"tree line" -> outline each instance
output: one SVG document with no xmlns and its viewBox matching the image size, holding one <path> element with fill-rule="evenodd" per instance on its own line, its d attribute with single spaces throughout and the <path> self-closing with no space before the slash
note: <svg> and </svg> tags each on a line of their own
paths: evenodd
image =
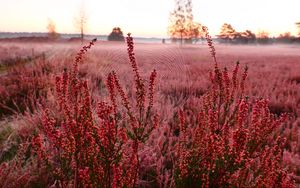
<svg viewBox="0 0 300 188">
<path fill-rule="evenodd" d="M 194 21 L 193 16 L 192 7 L 192 0 L 175 0 L 175 6 L 174 10 L 170 14 L 168 32 L 172 42 L 187 43 L 195 43 L 200 40 L 204 38 L 204 32 L 202 31 L 202 27 L 200 23 Z M 246 44 L 258 43 L 260 44 L 281 43 L 292 43 L 296 42 L 300 43 L 300 22 L 295 23 L 298 30 L 298 36 L 293 36 L 290 32 L 286 32 L 281 34 L 277 37 L 270 37 L 269 33 L 265 31 L 261 31 L 255 34 L 250 30 L 246 30 L 241 32 L 237 31 L 233 28 L 231 24 L 225 23 L 221 26 L 220 33 L 216 37 L 220 43 Z"/>
<path fill-rule="evenodd" d="M 170 13 L 168 31 L 168 35 L 170 36 L 171 42 L 175 43 L 186 44 L 196 43 L 200 40 L 204 39 L 205 35 L 202 29 L 202 25 L 198 22 L 194 21 L 192 0 L 175 0 L 175 6 L 174 10 Z M 225 23 L 221 26 L 220 33 L 216 37 L 219 43 L 242 44 L 254 44 L 289 43 L 300 43 L 300 21 L 295 23 L 295 24 L 298 29 L 298 35 L 294 36 L 289 32 L 283 33 L 276 37 L 270 37 L 269 33 L 265 31 L 261 31 L 257 33 L 255 33 L 250 30 L 240 31 L 236 31 L 231 24 Z M 80 13 L 75 19 L 75 25 L 79 32 L 80 30 L 80 36 L 81 42 L 83 42 L 86 29 L 87 22 L 87 18 L 84 12 L 83 8 L 81 8 Z M 124 41 L 123 33 L 120 27 L 114 27 L 111 32 L 108 36 L 107 40 L 112 41 Z M 56 32 L 55 23 L 49 18 L 47 27 L 48 33 L 48 38 L 53 39 L 57 39 L 61 36 Z"/>
</svg>

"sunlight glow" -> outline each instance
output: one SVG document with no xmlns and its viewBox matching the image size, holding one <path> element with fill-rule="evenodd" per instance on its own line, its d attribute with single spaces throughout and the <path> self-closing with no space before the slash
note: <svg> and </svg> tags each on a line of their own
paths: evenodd
<svg viewBox="0 0 300 188">
<path fill-rule="evenodd" d="M 113 27 L 118 26 L 126 33 L 131 32 L 138 36 L 154 37 L 163 36 L 167 36 L 167 30 L 169 14 L 174 8 L 174 0 L 154 0 L 150 1 L 144 0 L 84 0 L 42 0 L 0 0 L 0 31 L 19 32 L 47 32 L 47 21 L 50 17 L 56 24 L 57 32 L 66 33 L 78 33 L 74 21 L 79 14 L 81 5 L 83 5 L 87 18 L 87 33 L 94 34 L 101 34 L 105 35 L 110 33 Z M 229 23 L 238 31 L 249 29 L 255 32 L 263 30 L 268 32 L 274 36 L 288 31 L 295 35 L 297 31 L 295 23 L 300 20 L 299 10 L 300 4 L 300 0 L 256 0 L 243 2 L 238 0 L 228 0 L 224 1 L 212 0 L 199 0 L 197 1 L 193 0 L 193 4 L 194 20 L 208 26 L 212 34 L 218 34 L 223 23 Z"/>
</svg>

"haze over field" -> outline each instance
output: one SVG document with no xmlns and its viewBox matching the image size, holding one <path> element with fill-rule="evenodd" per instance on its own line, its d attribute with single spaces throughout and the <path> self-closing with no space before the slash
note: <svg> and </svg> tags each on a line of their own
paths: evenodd
<svg viewBox="0 0 300 188">
<path fill-rule="evenodd" d="M 74 26 L 74 20 L 78 15 L 82 7 L 88 19 L 87 29 L 87 33 L 92 34 L 109 34 L 114 26 L 118 26 L 122 28 L 125 33 L 130 32 L 134 33 L 134 36 L 155 37 L 166 37 L 170 13 L 174 8 L 174 0 L 154 0 L 150 1 L 146 0 L 111 0 L 107 1 L 85 0 L 45 0 L 41 1 L 37 0 L 0 0 L 0 31 L 11 32 L 46 32 L 47 21 L 50 17 L 56 24 L 57 32 L 62 33 L 76 33 L 80 32 Z M 263 30 L 269 32 L 273 37 L 288 31 L 294 35 L 297 33 L 295 22 L 300 20 L 299 10 L 300 4 L 300 0 L 255 0 L 244 2 L 237 0 L 228 0 L 224 1 L 214 0 L 201 0 L 193 2 L 193 6 L 194 20 L 209 27 L 212 34 L 218 34 L 220 28 L 223 23 L 229 23 L 239 31 L 249 29 L 254 32 Z"/>
<path fill-rule="evenodd" d="M 0 188 L 65 187 L 127 188 L 136 187 L 182 188 L 199 187 L 300 188 L 300 29 L 299 0 L 256 0 L 250 1 L 222 0 L 152 0 L 0 0 Z"/>
</svg>

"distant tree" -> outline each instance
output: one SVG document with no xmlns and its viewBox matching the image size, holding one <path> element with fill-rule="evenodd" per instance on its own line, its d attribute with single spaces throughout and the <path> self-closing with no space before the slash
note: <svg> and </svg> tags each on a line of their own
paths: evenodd
<svg viewBox="0 0 300 188">
<path fill-rule="evenodd" d="M 257 38 L 261 39 L 265 38 L 269 38 L 269 33 L 266 31 L 259 31 L 257 34 Z"/>
<path fill-rule="evenodd" d="M 239 35 L 231 25 L 227 23 L 224 23 L 221 28 L 220 34 L 216 36 L 218 36 L 219 40 L 220 39 L 226 42 L 232 42 L 232 40 L 236 39 Z"/>
<path fill-rule="evenodd" d="M 300 22 L 297 22 L 296 25 L 298 29 L 298 35 L 300 39 Z"/>
<path fill-rule="evenodd" d="M 112 31 L 108 36 L 108 40 L 111 41 L 124 41 L 124 38 L 123 33 L 120 27 L 114 27 Z"/>
<path fill-rule="evenodd" d="M 180 40 L 181 44 L 182 44 L 184 40 L 186 43 L 191 43 L 194 39 L 198 40 L 197 39 L 202 36 L 202 31 L 201 26 L 200 24 L 193 21 L 192 4 L 192 0 L 175 0 L 175 7 L 174 11 L 170 13 L 170 24 L 168 28 L 168 33 L 170 36 L 173 42 Z"/>
<path fill-rule="evenodd" d="M 54 21 L 50 19 L 48 19 L 48 23 L 47 27 L 48 33 L 48 37 L 51 39 L 56 39 L 60 36 L 59 35 L 56 31 L 56 27 Z"/>
<path fill-rule="evenodd" d="M 265 44 L 270 43 L 269 33 L 265 31 L 259 31 L 257 34 L 257 42 L 261 44 Z"/>
<path fill-rule="evenodd" d="M 294 41 L 295 37 L 292 36 L 290 32 L 286 32 L 284 33 L 279 35 L 276 39 L 278 42 L 286 43 L 290 43 Z"/>
<path fill-rule="evenodd" d="M 75 17 L 75 26 L 80 32 L 81 43 L 83 43 L 85 30 L 86 30 L 87 20 L 87 19 L 83 6 L 83 4 L 80 9 L 80 11 L 78 17 Z"/>
<path fill-rule="evenodd" d="M 237 35 L 236 37 L 239 43 L 254 43 L 256 39 L 256 35 L 252 32 L 249 30 L 245 30 L 247 31 L 237 33 L 236 35 Z"/>
<path fill-rule="evenodd" d="M 189 29 L 187 29 L 188 35 L 186 35 L 190 37 L 186 37 L 185 40 L 186 43 L 192 43 L 193 41 L 196 42 L 201 38 L 203 38 L 203 36 L 202 27 L 200 23 L 193 22 L 189 24 L 188 24 L 187 28 Z"/>
<path fill-rule="evenodd" d="M 279 38 L 291 38 L 292 36 L 290 32 L 286 32 L 284 33 L 279 35 Z"/>
</svg>

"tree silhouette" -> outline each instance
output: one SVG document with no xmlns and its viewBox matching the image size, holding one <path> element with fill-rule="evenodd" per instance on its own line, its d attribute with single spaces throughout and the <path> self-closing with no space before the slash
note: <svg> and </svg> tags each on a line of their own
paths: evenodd
<svg viewBox="0 0 300 188">
<path fill-rule="evenodd" d="M 256 35 L 252 32 L 249 30 L 247 30 L 243 32 L 238 32 L 236 35 L 236 40 L 237 38 L 238 42 L 243 43 L 254 43 L 256 39 Z"/>
<path fill-rule="evenodd" d="M 85 30 L 86 30 L 87 19 L 83 6 L 83 4 L 80 9 L 80 11 L 78 17 L 75 18 L 75 26 L 80 32 L 81 43 L 83 43 Z"/>
<path fill-rule="evenodd" d="M 123 33 L 120 27 L 114 27 L 112 31 L 108 36 L 108 41 L 124 41 L 124 38 Z"/>
<path fill-rule="evenodd" d="M 294 41 L 295 39 L 296 38 L 292 36 L 290 32 L 286 32 L 281 34 L 276 38 L 277 40 L 277 42 L 286 43 L 290 43 Z"/>
<path fill-rule="evenodd" d="M 202 32 L 200 24 L 193 21 L 192 4 L 192 0 L 175 0 L 175 7 L 174 11 L 170 13 L 170 24 L 168 28 L 168 33 L 171 37 L 172 41 L 176 42 L 179 38 L 182 45 L 183 41 L 183 40 L 187 43 L 191 43 L 193 39 L 197 39 L 202 36 Z"/>
<path fill-rule="evenodd" d="M 50 19 L 48 19 L 48 23 L 47 27 L 48 33 L 48 37 L 51 39 L 56 39 L 60 36 L 59 35 L 56 31 L 56 27 L 54 21 Z"/>
<path fill-rule="evenodd" d="M 265 31 L 259 31 L 257 34 L 257 42 L 262 44 L 266 44 L 270 42 L 269 33 Z"/>
</svg>

